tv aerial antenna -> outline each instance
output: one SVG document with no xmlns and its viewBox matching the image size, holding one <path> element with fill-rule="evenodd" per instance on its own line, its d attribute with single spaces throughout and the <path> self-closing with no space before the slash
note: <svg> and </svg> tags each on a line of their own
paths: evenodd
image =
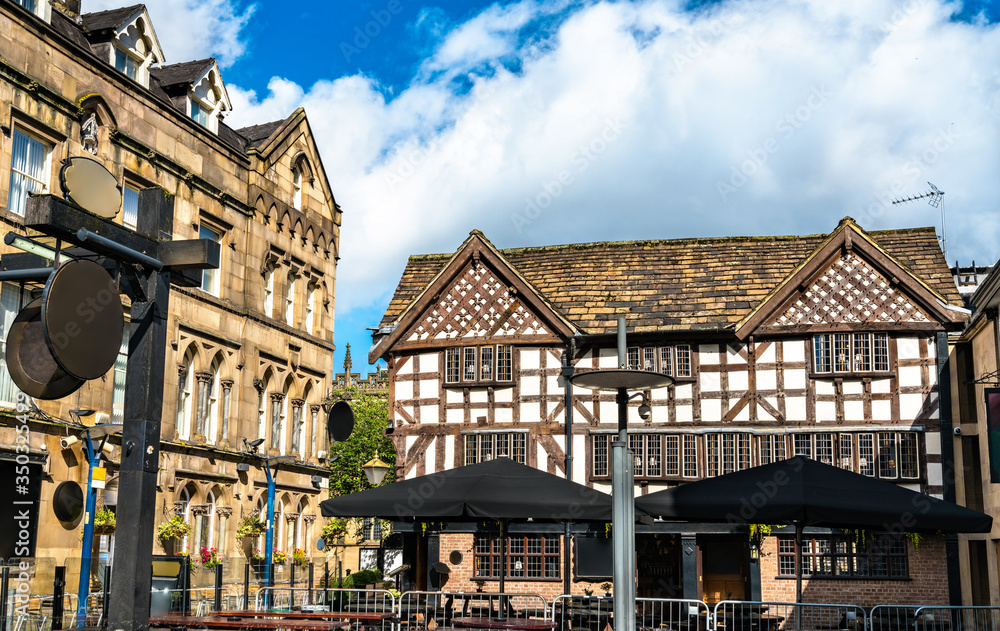
<svg viewBox="0 0 1000 631">
<path fill-rule="evenodd" d="M 941 213 L 942 231 L 939 240 L 945 260 L 947 258 L 945 212 L 945 207 L 943 200 L 944 191 L 942 191 L 932 183 L 927 181 L 931 190 L 917 195 L 892 200 L 892 205 L 897 205 L 923 199 L 927 199 L 930 206 L 936 208 L 940 207 Z"/>
</svg>

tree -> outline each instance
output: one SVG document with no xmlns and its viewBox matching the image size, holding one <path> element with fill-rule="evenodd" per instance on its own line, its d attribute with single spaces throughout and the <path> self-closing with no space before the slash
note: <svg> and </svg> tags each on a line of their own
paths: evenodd
<svg viewBox="0 0 1000 631">
<path fill-rule="evenodd" d="M 348 494 L 372 488 L 361 467 L 376 456 L 392 467 L 397 460 L 393 441 L 385 435 L 388 417 L 388 406 L 386 397 L 363 392 L 358 387 L 332 391 L 327 400 L 331 403 L 345 399 L 351 406 L 355 420 L 354 430 L 348 440 L 330 444 L 330 493 L 332 497 Z M 391 483 L 395 479 L 391 469 L 379 486 Z"/>
</svg>

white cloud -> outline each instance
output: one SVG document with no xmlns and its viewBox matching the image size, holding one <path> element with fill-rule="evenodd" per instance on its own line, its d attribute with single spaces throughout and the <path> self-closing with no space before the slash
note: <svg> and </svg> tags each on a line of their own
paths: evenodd
<svg viewBox="0 0 1000 631">
<path fill-rule="evenodd" d="M 648 0 L 641 2 L 600 2 L 570 8 L 554 22 L 545 3 L 525 2 L 492 7 L 451 30 L 405 90 L 388 100 L 376 79 L 360 76 L 325 79 L 306 89 L 276 78 L 262 96 L 232 86 L 234 127 L 276 119 L 302 104 L 318 137 L 328 177 L 344 213 L 342 256 L 338 272 L 338 311 L 385 304 L 410 253 L 452 252 L 472 228 L 480 228 L 499 247 L 612 239 L 829 232 L 843 215 L 853 215 L 866 229 L 940 225 L 939 211 L 920 202 L 891 206 L 889 198 L 925 191 L 930 180 L 947 192 L 949 258 L 992 262 L 1000 256 L 1000 215 L 995 211 L 1000 165 L 1000 34 L 996 25 L 950 21 L 957 5 L 934 0 L 775 1 L 733 0 L 696 13 L 682 11 L 679 0 Z M 475 89 L 456 94 L 454 77 L 468 77 Z"/>
<path fill-rule="evenodd" d="M 246 42 L 240 40 L 241 31 L 254 13 L 255 5 L 251 4 L 241 8 L 232 0 L 143 0 L 147 9 L 168 64 L 177 63 L 214 56 L 223 68 L 228 67 L 244 53 Z M 95 12 L 123 7 L 121 0 L 84 0 L 84 12 Z"/>
</svg>

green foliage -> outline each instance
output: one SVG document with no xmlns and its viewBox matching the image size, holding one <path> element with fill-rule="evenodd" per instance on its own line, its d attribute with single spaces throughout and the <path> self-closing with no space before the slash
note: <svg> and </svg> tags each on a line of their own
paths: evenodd
<svg viewBox="0 0 1000 631">
<path fill-rule="evenodd" d="M 102 508 L 95 513 L 94 520 L 94 534 L 99 535 L 108 535 L 114 533 L 116 524 L 116 516 L 114 512 L 106 508 Z"/>
<path fill-rule="evenodd" d="M 344 589 L 363 589 L 368 585 L 377 583 L 382 581 L 383 575 L 381 571 L 377 569 L 371 569 L 367 570 L 363 570 L 350 574 L 343 582 Z"/>
<path fill-rule="evenodd" d="M 346 441 L 330 444 L 330 460 L 336 459 L 330 466 L 330 495 L 334 497 L 348 494 L 372 488 L 361 467 L 376 456 L 391 466 L 396 464 L 396 455 L 393 441 L 385 435 L 389 412 L 386 398 L 363 392 L 357 388 L 348 388 L 343 390 L 332 391 L 326 401 L 331 403 L 341 400 L 347 400 L 354 413 L 355 425 L 351 435 Z M 379 486 L 391 483 L 394 479 L 393 473 L 390 469 Z"/>
<path fill-rule="evenodd" d="M 174 515 L 171 519 L 161 524 L 157 530 L 157 537 L 161 542 L 176 539 L 182 539 L 190 533 L 191 527 L 188 523 L 184 521 L 181 515 Z"/>
<path fill-rule="evenodd" d="M 238 540 L 248 537 L 257 537 L 266 533 L 266 523 L 257 516 L 256 511 L 244 517 L 240 522 L 238 526 L 236 535 Z"/>
<path fill-rule="evenodd" d="M 332 518 L 323 527 L 320 537 L 327 546 L 339 545 L 341 539 L 346 536 L 348 523 L 347 518 Z"/>
<path fill-rule="evenodd" d="M 780 526 L 761 524 L 749 524 L 749 539 L 759 549 L 763 541 L 766 537 L 771 536 L 773 530 L 782 527 Z"/>
</svg>

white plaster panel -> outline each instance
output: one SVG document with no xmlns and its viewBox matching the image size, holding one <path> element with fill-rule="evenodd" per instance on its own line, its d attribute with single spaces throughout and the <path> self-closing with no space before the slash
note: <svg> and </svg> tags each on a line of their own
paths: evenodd
<svg viewBox="0 0 1000 631">
<path fill-rule="evenodd" d="M 721 390 L 720 378 L 720 374 L 716 372 L 703 372 L 700 373 L 700 386 L 702 392 L 716 392 Z"/>
<path fill-rule="evenodd" d="M 831 395 L 835 394 L 835 390 L 833 382 L 828 380 L 814 380 L 815 391 L 817 395 Z"/>
<path fill-rule="evenodd" d="M 776 344 L 771 344 L 758 354 L 758 362 L 768 363 L 772 363 L 776 361 Z"/>
<path fill-rule="evenodd" d="M 494 410 L 494 418 L 496 423 L 509 423 L 513 422 L 513 413 L 512 409 L 501 408 Z"/>
<path fill-rule="evenodd" d="M 495 401 L 499 403 L 504 401 L 504 403 L 513 401 L 513 388 L 497 388 L 494 392 Z"/>
<path fill-rule="evenodd" d="M 425 451 L 425 465 L 427 473 L 434 472 L 436 471 L 436 441 L 444 439 L 447 437 L 440 436 L 437 437 L 429 443 Z M 445 463 L 441 463 L 442 467 Z"/>
<path fill-rule="evenodd" d="M 414 390 L 412 381 L 397 381 L 395 384 L 395 399 L 398 401 L 403 400 L 412 399 Z"/>
<path fill-rule="evenodd" d="M 921 492 L 921 487 L 919 483 L 915 484 L 899 484 L 898 486 L 914 492 Z"/>
<path fill-rule="evenodd" d="M 654 400 L 662 399 L 664 400 L 668 398 L 669 394 L 669 387 L 659 388 L 653 389 L 651 395 Z"/>
<path fill-rule="evenodd" d="M 520 349 L 517 351 L 519 354 L 521 368 L 527 370 L 534 370 L 539 368 L 539 351 L 536 349 Z"/>
<path fill-rule="evenodd" d="M 777 373 L 773 370 L 763 370 L 761 371 L 757 371 L 756 375 L 757 389 L 760 390 L 775 390 L 777 387 Z"/>
<path fill-rule="evenodd" d="M 617 423 L 617 406 L 615 402 L 602 401 L 599 405 L 600 409 L 600 416 L 603 422 L 610 422 Z"/>
<path fill-rule="evenodd" d="M 431 397 L 436 396 L 440 388 L 440 381 L 437 379 L 420 380 L 420 397 Z"/>
<path fill-rule="evenodd" d="M 678 405 L 675 411 L 676 417 L 676 421 L 679 422 L 689 423 L 693 421 L 693 411 L 691 405 Z"/>
<path fill-rule="evenodd" d="M 734 420 L 737 421 L 745 422 L 750 420 L 750 405 L 756 405 L 756 403 L 752 403 L 745 406 L 738 413 Z M 731 403 L 735 406 L 735 400 Z"/>
<path fill-rule="evenodd" d="M 488 394 L 486 388 L 471 388 L 470 391 L 470 402 L 474 404 L 486 404 L 488 401 Z"/>
<path fill-rule="evenodd" d="M 943 485 L 943 481 L 942 468 L 940 463 L 927 463 L 927 480 L 929 486 L 936 486 Z"/>
<path fill-rule="evenodd" d="M 727 361 L 730 364 L 746 364 L 746 360 L 739 354 L 738 350 L 734 351 L 732 347 L 728 344 L 726 345 Z M 746 348 L 742 344 L 739 349 Z"/>
<path fill-rule="evenodd" d="M 520 392 L 521 396 L 536 396 L 540 394 L 540 387 L 539 378 L 534 376 L 527 376 L 520 379 Z"/>
<path fill-rule="evenodd" d="M 690 383 L 686 383 L 675 386 L 675 399 L 690 399 L 693 395 L 693 385 Z"/>
<path fill-rule="evenodd" d="M 444 391 L 446 395 L 446 403 L 453 404 L 458 404 L 463 403 L 464 399 L 462 391 L 455 389 L 451 388 Z"/>
<path fill-rule="evenodd" d="M 863 394 L 863 383 L 859 380 L 844 380 L 842 386 L 844 395 L 858 395 Z"/>
<path fill-rule="evenodd" d="M 699 361 L 701 365 L 714 365 L 720 363 L 720 355 L 718 349 L 718 345 L 711 344 L 711 345 L 698 345 Z"/>
<path fill-rule="evenodd" d="M 917 366 L 905 366 L 898 368 L 898 373 L 899 383 L 901 387 L 921 386 L 921 368 Z"/>
<path fill-rule="evenodd" d="M 899 396 L 900 404 L 900 418 L 906 420 L 915 419 L 920 412 L 923 405 L 924 395 L 920 394 L 902 394 Z"/>
<path fill-rule="evenodd" d="M 873 379 L 871 383 L 871 389 L 872 393 L 887 394 L 891 392 L 891 386 L 890 379 L 886 378 L 884 379 Z"/>
<path fill-rule="evenodd" d="M 464 415 L 463 410 L 459 409 L 446 409 L 446 418 L 448 423 L 464 423 Z"/>
<path fill-rule="evenodd" d="M 889 421 L 891 418 L 891 402 L 888 400 L 880 400 L 876 401 L 872 401 L 872 420 L 877 421 Z"/>
<path fill-rule="evenodd" d="M 818 422 L 833 421 L 836 419 L 836 408 L 834 402 L 829 402 L 817 401 L 815 405 L 816 415 L 816 419 L 812 419 Z"/>
<path fill-rule="evenodd" d="M 438 415 L 439 409 L 437 405 L 426 405 L 420 407 L 421 423 L 435 423 L 439 421 Z"/>
<path fill-rule="evenodd" d="M 521 422 L 536 422 L 540 421 L 540 407 L 539 403 L 535 402 L 533 403 L 522 403 L 521 405 L 520 418 Z"/>
<path fill-rule="evenodd" d="M 716 399 L 705 399 L 701 401 L 701 419 L 705 422 L 720 422 L 722 417 L 721 406 L 720 400 Z"/>
<path fill-rule="evenodd" d="M 599 349 L 599 368 L 618 368 L 618 360 L 617 351 L 613 349 Z"/>
<path fill-rule="evenodd" d="M 593 488 L 598 491 L 603 493 L 610 494 L 612 488 L 610 483 L 605 483 L 595 482 Z"/>
<path fill-rule="evenodd" d="M 403 375 L 412 374 L 413 370 L 413 362 L 412 358 L 400 359 L 397 371 L 397 375 Z"/>
<path fill-rule="evenodd" d="M 420 372 L 436 372 L 439 367 L 438 365 L 439 353 L 427 353 L 420 356 Z"/>
<path fill-rule="evenodd" d="M 756 404 L 756 402 L 752 402 L 747 406 L 753 405 L 757 405 L 757 411 L 758 419 L 762 421 L 771 421 L 775 420 L 768 410 L 763 407 Z M 773 406 L 776 406 L 776 398 L 766 397 L 765 400 Z"/>
<path fill-rule="evenodd" d="M 806 414 L 806 401 L 805 397 L 787 397 L 785 401 L 785 408 L 786 420 L 791 421 L 801 421 L 805 420 Z"/>
<path fill-rule="evenodd" d="M 940 435 L 936 432 L 926 432 L 924 435 L 926 451 L 928 455 L 941 455 L 941 446 Z"/>
<path fill-rule="evenodd" d="M 546 376 L 547 382 L 547 391 L 549 395 L 558 394 L 563 391 L 562 378 L 558 376 Z"/>
<path fill-rule="evenodd" d="M 914 337 L 900 337 L 896 339 L 897 349 L 897 357 L 900 359 L 916 359 L 920 358 L 920 354 L 918 338 Z"/>
<path fill-rule="evenodd" d="M 446 470 L 456 467 L 455 456 L 455 444 L 456 440 L 454 436 L 449 436 L 446 440 L 444 462 Z"/>
<path fill-rule="evenodd" d="M 864 420 L 864 405 L 863 401 L 844 401 L 844 410 L 845 420 L 848 422 L 854 422 Z"/>
<path fill-rule="evenodd" d="M 790 341 L 784 343 L 782 351 L 783 359 L 784 362 L 805 362 L 805 347 L 806 341 Z"/>
<path fill-rule="evenodd" d="M 802 369 L 794 369 L 790 370 L 786 369 L 784 372 L 784 384 L 786 390 L 804 390 L 806 387 L 806 371 Z"/>
<path fill-rule="evenodd" d="M 730 391 L 744 391 L 748 389 L 748 372 L 744 371 L 729 372 L 729 387 Z"/>
</svg>

